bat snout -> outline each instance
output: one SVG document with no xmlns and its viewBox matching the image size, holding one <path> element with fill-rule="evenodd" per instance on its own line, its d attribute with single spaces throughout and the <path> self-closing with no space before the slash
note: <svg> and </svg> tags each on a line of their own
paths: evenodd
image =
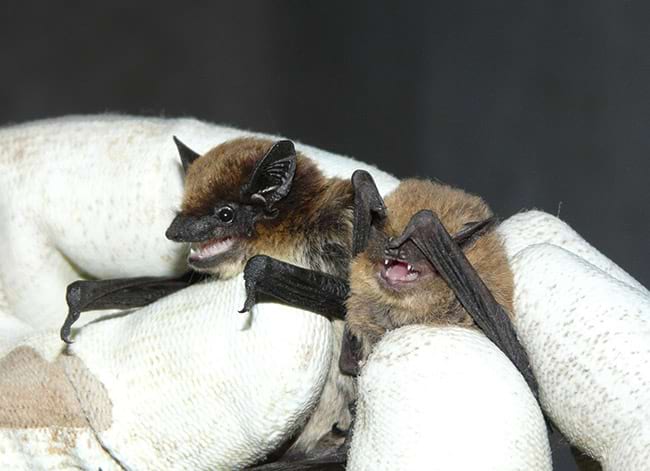
<svg viewBox="0 0 650 471">
<path fill-rule="evenodd" d="M 172 222 L 166 231 L 165 235 L 170 240 L 177 242 L 199 242 L 208 240 L 215 237 L 219 227 L 219 223 L 209 216 L 198 217 L 179 214 Z"/>
</svg>

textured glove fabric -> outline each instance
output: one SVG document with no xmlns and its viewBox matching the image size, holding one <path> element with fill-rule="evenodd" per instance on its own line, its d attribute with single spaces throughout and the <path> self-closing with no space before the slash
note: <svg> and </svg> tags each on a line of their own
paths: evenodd
<svg viewBox="0 0 650 471">
<path fill-rule="evenodd" d="M 280 445 L 305 420 L 318 399 L 330 362 L 331 324 L 325 319 L 311 313 L 269 303 L 259 304 L 250 315 L 237 313 L 245 298 L 242 277 L 233 280 L 198 284 L 127 316 L 104 320 L 84 327 L 69 352 L 63 352 L 57 332 L 44 333 L 19 345 L 0 360 L 0 469 L 44 469 L 65 468 L 104 469 L 236 469 L 260 459 Z"/>
<path fill-rule="evenodd" d="M 546 427 L 539 407 L 523 378 L 501 351 L 478 331 L 454 327 L 407 326 L 388 333 L 373 350 L 359 380 L 359 395 L 348 469 L 353 471 L 368 470 L 447 470 L 540 471 L 552 469 Z"/>
<path fill-rule="evenodd" d="M 540 387 L 540 398 L 545 410 L 569 440 L 601 463 L 605 471 L 646 471 L 650 462 L 650 295 L 644 287 L 582 239 L 566 224 L 547 214 L 533 211 L 515 216 L 501 226 L 515 275 L 515 307 L 517 332 L 528 353 Z"/>
</svg>

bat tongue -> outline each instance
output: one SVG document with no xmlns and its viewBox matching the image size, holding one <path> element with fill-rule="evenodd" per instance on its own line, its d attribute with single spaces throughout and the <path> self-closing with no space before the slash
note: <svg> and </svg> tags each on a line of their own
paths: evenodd
<svg viewBox="0 0 650 471">
<path fill-rule="evenodd" d="M 385 268 L 384 273 L 384 277 L 388 280 L 392 282 L 401 282 L 412 281 L 418 278 L 418 273 L 409 269 L 409 267 L 407 263 L 396 261 L 394 261 Z"/>
</svg>

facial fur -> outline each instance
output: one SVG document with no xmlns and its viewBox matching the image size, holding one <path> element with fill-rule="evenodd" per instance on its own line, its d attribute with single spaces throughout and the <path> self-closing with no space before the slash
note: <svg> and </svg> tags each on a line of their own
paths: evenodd
<svg viewBox="0 0 650 471">
<path fill-rule="evenodd" d="M 410 264 L 417 276 L 412 282 L 404 265 L 397 267 L 404 282 L 390 282 L 395 277 L 386 277 L 385 255 L 384 249 L 387 238 L 400 236 L 413 215 L 424 208 L 436 213 L 451 236 L 460 231 L 469 223 L 482 221 L 492 216 L 492 212 L 481 198 L 443 184 L 421 180 L 405 180 L 385 200 L 387 215 L 383 228 L 373 228 L 367 249 L 356 257 L 351 264 L 350 281 L 351 293 L 347 303 L 347 320 L 350 330 L 362 340 L 365 356 L 369 352 L 369 348 L 388 330 L 411 324 L 426 324 L 430 325 L 449 324 L 472 326 L 473 321 L 442 278 L 436 273 L 411 242 L 404 244 L 405 263 Z M 488 230 L 469 245 L 464 251 L 466 256 L 497 300 L 508 312 L 512 312 L 513 279 L 501 240 L 494 230 Z"/>
</svg>

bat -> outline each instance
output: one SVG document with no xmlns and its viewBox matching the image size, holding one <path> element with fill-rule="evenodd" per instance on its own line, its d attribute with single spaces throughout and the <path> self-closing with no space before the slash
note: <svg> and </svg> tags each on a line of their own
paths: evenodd
<svg viewBox="0 0 650 471">
<path fill-rule="evenodd" d="M 366 358 L 372 345 L 388 330 L 411 324 L 441 325 L 451 324 L 478 328 L 503 351 L 519 370 L 536 396 L 537 386 L 524 349 L 518 341 L 511 322 L 513 287 L 513 278 L 501 239 L 495 230 L 497 222 L 491 210 L 481 198 L 452 187 L 427 180 L 405 180 L 383 202 L 368 172 L 358 171 L 353 177 L 355 191 L 360 193 L 357 219 L 354 228 L 355 253 L 350 272 L 350 295 L 346 303 L 348 327 L 352 335 L 358 338 L 362 346 L 361 358 Z"/>
<path fill-rule="evenodd" d="M 440 325 L 450 324 L 479 329 L 504 352 L 521 373 L 536 398 L 538 394 L 538 387 L 525 351 L 519 342 L 511 322 L 512 311 L 513 279 L 502 242 L 495 230 L 497 221 L 487 204 L 479 197 L 449 186 L 427 180 L 405 180 L 383 201 L 370 174 L 364 171 L 356 171 L 351 179 L 355 195 L 352 259 L 348 280 L 308 271 L 265 256 L 252 257 L 245 269 L 247 298 L 244 310 L 249 309 L 256 301 L 259 293 L 322 313 L 338 312 L 347 321 L 339 362 L 341 370 L 356 375 L 375 344 L 387 331 L 411 324 Z M 253 469 L 299 469 L 287 464 L 286 468 L 257 467 Z M 334 309 L 329 305 L 339 305 L 339 310 Z"/>
<path fill-rule="evenodd" d="M 181 209 L 165 233 L 172 241 L 189 243 L 188 264 L 191 271 L 178 278 L 149 277 L 75 282 L 68 287 L 67 294 L 69 313 L 61 330 L 61 339 L 71 342 L 71 328 L 82 312 L 95 309 L 117 308 L 126 309 L 143 306 L 192 284 L 208 279 L 226 279 L 241 273 L 246 263 L 252 256 L 260 254 L 291 262 L 330 277 L 339 297 L 347 294 L 347 283 L 340 284 L 337 280 L 347 279 L 352 246 L 353 193 L 350 180 L 324 176 L 313 161 L 295 150 L 293 143 L 287 140 L 274 141 L 257 138 L 243 138 L 225 142 L 202 156 L 175 138 L 185 176 L 185 187 Z M 341 374 L 334 363 L 319 402 L 305 426 L 289 443 L 284 456 L 291 457 L 319 451 L 320 443 L 343 442 L 332 430 L 335 423 L 344 428 L 350 421 L 348 405 L 354 395 L 354 381 Z M 321 307 L 333 321 L 336 359 L 343 329 L 343 313 L 338 305 L 323 300 Z"/>
</svg>

